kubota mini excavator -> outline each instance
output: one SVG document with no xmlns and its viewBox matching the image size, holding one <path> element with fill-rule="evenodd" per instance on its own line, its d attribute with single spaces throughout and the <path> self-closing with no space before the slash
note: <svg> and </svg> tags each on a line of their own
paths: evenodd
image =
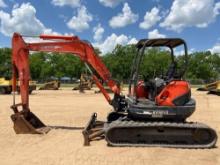
<svg viewBox="0 0 220 165">
<path fill-rule="evenodd" d="M 134 59 L 129 88 L 129 93 L 127 97 L 123 96 L 117 83 L 113 80 L 109 71 L 96 54 L 91 44 L 81 40 L 75 36 L 58 36 L 42 35 L 38 37 L 49 42 L 29 43 L 25 43 L 22 36 L 18 33 L 14 33 L 12 41 L 13 82 L 13 91 L 15 91 L 17 76 L 21 82 L 20 86 L 21 90 L 21 104 L 15 104 L 15 96 L 12 107 L 14 113 L 11 117 L 14 124 L 14 129 L 16 133 L 47 133 L 50 129 L 31 112 L 29 107 L 28 82 L 30 76 L 28 59 L 29 55 L 29 51 L 37 51 L 54 52 L 71 53 L 79 58 L 83 61 L 90 72 L 94 81 L 105 97 L 109 104 L 113 106 L 114 111 L 109 114 L 106 122 L 101 122 L 96 120 L 98 114 L 94 113 L 83 131 L 85 145 L 89 145 L 89 142 L 97 137 L 104 136 L 108 144 L 112 146 L 155 146 L 181 148 L 210 148 L 215 146 L 217 139 L 217 134 L 213 129 L 204 124 L 191 122 L 186 122 L 186 118 L 192 115 L 195 110 L 195 100 L 191 98 L 191 91 L 188 82 L 183 80 L 183 76 L 186 70 L 188 61 L 186 43 L 181 39 L 144 39 L 139 41 L 137 45 L 137 54 Z M 171 64 L 166 75 L 159 78 L 141 80 L 139 74 L 139 68 L 147 47 L 162 47 L 169 47 L 171 51 Z M 185 62 L 180 71 L 177 71 L 177 64 L 174 57 L 174 48 L 183 45 L 185 50 Z M 114 93 L 114 97 L 112 99 L 97 78 L 96 74 L 98 74 Z M 21 106 L 21 110 L 17 109 Z"/>
</svg>

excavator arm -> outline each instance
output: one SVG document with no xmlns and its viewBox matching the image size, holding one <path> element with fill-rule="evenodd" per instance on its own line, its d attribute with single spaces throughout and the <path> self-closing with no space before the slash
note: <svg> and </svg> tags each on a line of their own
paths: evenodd
<svg viewBox="0 0 220 165">
<path fill-rule="evenodd" d="M 109 71 L 103 63 L 98 55 L 97 56 L 92 45 L 85 41 L 80 40 L 77 36 L 58 36 L 44 35 L 40 35 L 39 38 L 45 40 L 45 42 L 30 43 L 26 43 L 21 35 L 15 32 L 12 39 L 12 53 L 13 75 L 13 94 L 16 90 L 16 81 L 18 77 L 20 81 L 20 85 L 21 103 L 17 104 L 15 102 L 15 93 L 14 96 L 14 102 L 11 108 L 12 108 L 15 114 L 11 116 L 11 117 L 14 122 L 14 128 L 17 133 L 21 133 L 28 132 L 26 126 L 23 126 L 26 122 L 34 127 L 36 132 L 37 125 L 45 126 L 30 110 L 29 103 L 29 94 L 28 92 L 30 75 L 29 62 L 29 52 L 32 51 L 55 52 L 64 53 L 69 53 L 80 58 L 85 64 L 91 73 L 92 77 L 96 84 L 100 89 L 107 101 L 113 106 L 116 111 L 123 107 L 123 99 L 124 97 L 120 95 L 120 88 L 117 83 L 113 80 Z M 111 98 L 92 70 L 91 66 L 96 72 L 104 81 L 115 94 L 113 100 Z M 21 106 L 23 110 L 17 110 Z M 26 129 L 26 131 L 22 130 Z M 41 124 L 34 124 L 39 123 Z M 40 133 L 39 132 L 34 133 Z"/>
<path fill-rule="evenodd" d="M 12 40 L 12 52 L 13 74 L 13 90 L 15 91 L 17 76 L 21 82 L 21 97 L 22 105 L 24 109 L 29 109 L 29 105 L 28 96 L 29 98 L 28 89 L 30 75 L 29 64 L 29 51 L 57 52 L 62 53 L 69 53 L 80 58 L 84 62 L 91 73 L 90 65 L 106 83 L 115 94 L 120 95 L 120 89 L 115 81 L 111 78 L 111 74 L 101 60 L 96 54 L 92 46 L 88 43 L 79 39 L 78 37 L 74 36 L 60 36 L 40 35 L 39 38 L 46 40 L 52 40 L 51 42 L 25 43 L 21 35 L 17 33 L 15 33 Z M 93 74 L 92 76 L 96 84 L 100 89 L 108 102 L 111 104 L 112 100 L 96 76 Z"/>
</svg>

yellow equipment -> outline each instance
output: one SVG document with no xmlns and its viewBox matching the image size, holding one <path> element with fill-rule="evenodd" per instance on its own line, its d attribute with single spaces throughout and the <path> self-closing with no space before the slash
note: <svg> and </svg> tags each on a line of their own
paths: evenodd
<svg viewBox="0 0 220 165">
<path fill-rule="evenodd" d="M 4 79 L 6 78 L 0 78 L 0 93 L 3 94 L 10 94 L 12 90 L 12 82 L 9 80 Z"/>
<path fill-rule="evenodd" d="M 84 92 L 84 90 L 91 90 L 93 86 L 94 82 L 92 79 L 92 77 L 86 74 L 82 73 L 80 77 L 80 82 L 78 86 L 73 88 L 73 90 L 79 90 L 80 92 Z"/>
<path fill-rule="evenodd" d="M 12 80 L 8 80 L 2 77 L 0 77 L 0 94 L 11 94 L 12 90 Z M 36 81 L 29 81 L 29 94 L 31 94 L 33 90 L 36 90 Z M 19 94 L 20 90 L 20 83 L 21 82 L 17 81 L 17 91 Z"/>
<path fill-rule="evenodd" d="M 41 87 L 40 86 L 39 90 L 58 90 L 60 87 L 60 82 L 57 80 L 53 80 L 55 81 L 51 81 L 46 83 Z"/>
<path fill-rule="evenodd" d="M 207 84 L 202 88 L 198 88 L 199 91 L 207 91 L 211 94 L 220 94 L 220 80 L 209 84 Z"/>
</svg>

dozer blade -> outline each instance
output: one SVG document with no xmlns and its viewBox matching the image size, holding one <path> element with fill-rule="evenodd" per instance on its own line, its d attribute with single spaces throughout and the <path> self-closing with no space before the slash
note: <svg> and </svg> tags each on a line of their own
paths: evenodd
<svg viewBox="0 0 220 165">
<path fill-rule="evenodd" d="M 30 112 L 21 112 L 23 111 L 16 113 L 12 115 L 11 114 L 11 118 L 14 124 L 14 129 L 17 135 L 18 134 L 45 134 L 49 132 L 51 128 L 47 127 L 34 113 Z"/>
<path fill-rule="evenodd" d="M 100 121 L 97 121 L 97 114 L 95 113 L 93 113 L 88 123 L 82 132 L 82 133 L 84 137 L 84 146 L 88 146 L 90 145 L 90 141 L 97 139 L 104 138 L 104 132 L 103 125 L 104 127 L 104 122 Z"/>
</svg>

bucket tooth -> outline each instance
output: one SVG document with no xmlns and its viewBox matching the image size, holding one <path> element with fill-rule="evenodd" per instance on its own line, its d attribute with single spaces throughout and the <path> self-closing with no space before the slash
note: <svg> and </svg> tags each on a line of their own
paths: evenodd
<svg viewBox="0 0 220 165">
<path fill-rule="evenodd" d="M 46 126 L 35 114 L 29 111 L 30 112 L 21 112 L 23 111 L 16 113 L 12 115 L 11 114 L 11 118 L 14 124 L 14 130 L 16 133 L 17 134 L 45 134 L 49 132 L 51 128 Z"/>
</svg>

